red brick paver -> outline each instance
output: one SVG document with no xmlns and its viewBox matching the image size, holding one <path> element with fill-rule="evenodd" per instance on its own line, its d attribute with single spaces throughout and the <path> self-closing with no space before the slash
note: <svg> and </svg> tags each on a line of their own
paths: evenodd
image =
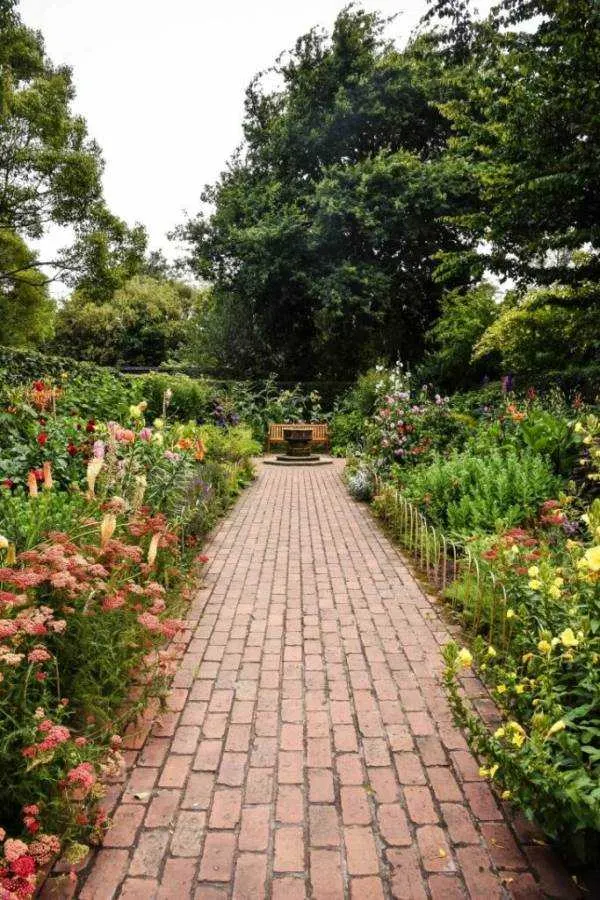
<svg viewBox="0 0 600 900">
<path fill-rule="evenodd" d="M 91 900 L 129 897 L 314 900 L 498 898 L 578 897 L 577 889 L 533 829 L 514 829 L 506 811 L 481 779 L 461 733 L 454 727 L 439 679 L 447 629 L 395 550 L 364 508 L 348 498 L 338 464 L 314 469 L 265 468 L 209 542 L 206 580 L 187 615 L 191 628 L 166 715 L 149 730 L 131 729 L 129 770 L 105 845 L 80 879 L 79 896 Z M 469 692 L 485 696 L 475 678 Z"/>
</svg>

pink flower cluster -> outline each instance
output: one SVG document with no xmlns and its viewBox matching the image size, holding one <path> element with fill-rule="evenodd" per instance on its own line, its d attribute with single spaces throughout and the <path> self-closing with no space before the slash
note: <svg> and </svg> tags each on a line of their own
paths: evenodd
<svg viewBox="0 0 600 900">
<path fill-rule="evenodd" d="M 34 758 L 39 754 L 54 749 L 60 744 L 70 739 L 70 730 L 65 726 L 59 725 L 54 723 L 48 719 L 43 719 L 38 726 L 38 731 L 46 736 L 40 741 L 27 747 L 22 750 L 22 755 L 27 758 Z"/>
</svg>

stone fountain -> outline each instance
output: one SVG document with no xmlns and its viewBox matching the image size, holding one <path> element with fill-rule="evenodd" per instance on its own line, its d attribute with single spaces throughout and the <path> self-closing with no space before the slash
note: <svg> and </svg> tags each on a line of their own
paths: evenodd
<svg viewBox="0 0 600 900">
<path fill-rule="evenodd" d="M 265 459 L 265 463 L 271 465 L 322 465 L 331 464 L 332 460 L 324 459 L 317 455 L 312 453 L 312 427 L 295 425 L 283 428 L 283 435 L 287 445 L 286 454 L 278 455 L 273 459 Z"/>
</svg>

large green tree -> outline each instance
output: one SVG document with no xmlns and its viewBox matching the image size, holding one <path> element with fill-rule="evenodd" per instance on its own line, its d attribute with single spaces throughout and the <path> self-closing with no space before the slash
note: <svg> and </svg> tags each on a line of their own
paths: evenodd
<svg viewBox="0 0 600 900">
<path fill-rule="evenodd" d="M 600 34 L 600 5 L 594 0 L 501 0 L 483 21 L 472 17 L 467 0 L 432 0 L 428 29 L 437 16 L 439 26 L 416 43 L 415 54 L 421 58 L 423 83 L 430 85 L 430 98 L 452 123 L 453 134 L 448 157 L 468 165 L 479 190 L 465 203 L 458 203 L 451 217 L 467 239 L 478 244 L 478 252 L 468 256 L 474 271 L 480 274 L 485 266 L 525 284 L 582 284 L 600 277 Z M 572 252 L 584 248 L 588 251 L 585 265 L 572 265 Z M 450 254 L 444 263 L 450 273 L 457 257 Z"/>
<path fill-rule="evenodd" d="M 202 300 L 200 293 L 184 283 L 137 275 L 128 280 L 104 301 L 93 300 L 84 290 L 75 291 L 59 310 L 57 315 L 54 348 L 62 354 L 106 365 L 156 366 L 175 355 L 187 342 L 190 330 L 194 325 Z"/>
<path fill-rule="evenodd" d="M 0 0 L 0 229 L 15 233 L 25 240 L 42 237 L 48 224 L 77 226 L 89 220 L 91 208 L 100 201 L 102 163 L 98 146 L 88 136 L 84 120 L 73 113 L 71 106 L 74 94 L 71 72 L 67 67 L 53 65 L 46 55 L 41 34 L 25 26 L 16 11 L 16 0 Z M 16 280 L 21 274 L 17 267 L 0 274 L 3 280 Z"/>
<path fill-rule="evenodd" d="M 452 211 L 454 190 L 464 191 L 469 181 L 468 171 L 451 173 L 440 164 L 449 130 L 446 120 L 425 96 L 414 77 L 412 62 L 382 39 L 383 22 L 376 16 L 349 7 L 338 16 L 331 36 L 312 30 L 269 73 L 270 90 L 259 76 L 246 91 L 245 145 L 234 157 L 218 182 L 204 192 L 208 211 L 189 221 L 179 232 L 190 244 L 189 263 L 195 272 L 214 283 L 209 332 L 220 342 L 219 365 L 233 373 L 263 373 L 276 369 L 289 377 L 321 375 L 346 379 L 379 357 L 414 359 L 421 353 L 424 333 L 436 315 L 441 288 L 433 279 L 435 252 L 464 250 L 464 240 L 442 219 Z"/>
</svg>

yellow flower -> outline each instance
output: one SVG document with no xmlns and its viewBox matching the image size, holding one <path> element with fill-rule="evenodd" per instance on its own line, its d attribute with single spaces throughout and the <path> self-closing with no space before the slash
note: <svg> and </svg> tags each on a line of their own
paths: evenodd
<svg viewBox="0 0 600 900">
<path fill-rule="evenodd" d="M 498 684 L 496 687 L 496 691 L 498 694 L 502 694 L 506 692 L 507 689 L 505 684 Z"/>
<path fill-rule="evenodd" d="M 566 724 L 564 720 L 560 719 L 551 726 L 547 733 L 545 737 L 548 738 L 553 735 L 565 729 L 566 728 Z"/>
<path fill-rule="evenodd" d="M 516 614 L 514 610 L 511 608 L 509 608 L 506 613 L 506 618 L 509 619 L 515 618 Z"/>
<path fill-rule="evenodd" d="M 583 424 L 579 421 L 575 424 L 574 431 L 576 433 L 582 433 L 584 432 L 584 428 Z"/>
<path fill-rule="evenodd" d="M 494 732 L 494 736 L 498 739 L 502 738 L 506 735 L 505 729 L 502 725 Z"/>
<path fill-rule="evenodd" d="M 528 576 L 531 578 L 536 578 L 539 574 L 539 570 L 538 566 L 533 565 L 535 566 L 531 566 L 528 570 Z"/>
<path fill-rule="evenodd" d="M 10 566 L 15 565 L 16 561 L 16 549 L 14 543 L 10 543 L 7 552 L 5 560 L 5 565 Z"/>
<path fill-rule="evenodd" d="M 490 769 L 490 773 L 489 773 L 491 778 L 495 778 L 494 777 L 499 768 L 499 764 L 494 764 Z"/>
<path fill-rule="evenodd" d="M 512 735 L 511 740 L 514 746 L 520 748 L 523 744 L 525 740 L 525 735 L 520 732 L 514 732 Z"/>
<path fill-rule="evenodd" d="M 522 662 L 525 663 L 529 662 L 532 658 L 533 658 L 534 654 L 530 652 L 525 654 L 522 657 Z"/>
<path fill-rule="evenodd" d="M 592 572 L 600 572 L 600 545 L 597 546 L 590 548 L 585 552 L 584 556 L 587 566 Z"/>
<path fill-rule="evenodd" d="M 487 648 L 487 653 L 489 657 L 496 657 L 497 654 L 495 648 L 491 645 Z"/>
<path fill-rule="evenodd" d="M 509 790 L 504 790 L 501 795 L 501 799 L 505 800 L 509 800 L 511 797 L 511 791 Z"/>
<path fill-rule="evenodd" d="M 564 579 L 561 577 L 556 577 L 553 582 L 554 585 L 560 588 L 564 585 Z"/>
<path fill-rule="evenodd" d="M 547 640 L 543 639 L 538 642 L 537 649 L 542 653 L 550 653 L 552 648 L 550 643 Z"/>
<path fill-rule="evenodd" d="M 469 668 L 472 665 L 473 659 L 472 655 L 469 650 L 463 647 L 460 651 L 457 658 L 461 666 L 465 668 Z"/>
<path fill-rule="evenodd" d="M 560 635 L 560 640 L 565 648 L 569 648 L 577 646 L 579 642 L 574 633 L 570 627 L 564 630 Z"/>
<path fill-rule="evenodd" d="M 490 770 L 484 767 L 480 767 L 479 770 L 479 775 L 481 778 L 485 778 L 490 774 Z"/>
<path fill-rule="evenodd" d="M 542 586 L 541 582 L 539 580 L 535 579 L 531 579 L 529 582 L 529 587 L 533 590 L 539 590 Z"/>
<path fill-rule="evenodd" d="M 524 692 L 526 685 L 524 684 L 520 684 L 516 685 L 515 690 L 517 694 L 521 694 Z"/>
<path fill-rule="evenodd" d="M 142 405 L 140 404 L 138 405 L 131 405 L 129 409 L 130 414 L 131 418 L 138 420 L 143 418 L 143 414 Z"/>
<path fill-rule="evenodd" d="M 8 549 L 9 545 L 9 541 L 8 540 L 4 535 L 0 535 L 0 549 Z"/>
<path fill-rule="evenodd" d="M 551 598 L 557 600 L 561 598 L 561 592 L 559 587 L 554 584 L 549 587 L 548 593 Z"/>
<path fill-rule="evenodd" d="M 158 430 L 160 430 L 164 428 L 164 423 L 163 419 L 159 418 L 158 418 L 154 420 L 154 427 Z"/>
<path fill-rule="evenodd" d="M 507 723 L 506 729 L 510 734 L 511 743 L 518 748 L 522 746 L 526 738 L 526 733 L 520 724 L 514 720 Z"/>
</svg>

